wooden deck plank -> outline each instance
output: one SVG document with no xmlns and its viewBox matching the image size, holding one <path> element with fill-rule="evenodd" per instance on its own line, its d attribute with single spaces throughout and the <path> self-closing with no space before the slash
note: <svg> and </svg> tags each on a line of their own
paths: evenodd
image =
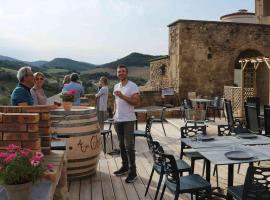
<svg viewBox="0 0 270 200">
<path fill-rule="evenodd" d="M 109 173 L 111 174 L 111 178 L 114 192 L 115 198 L 115 199 L 120 200 L 126 200 L 128 199 L 126 193 L 126 192 L 123 185 L 121 178 L 114 175 L 113 174 L 114 171 L 118 170 L 117 165 L 116 167 L 116 163 L 114 159 L 115 158 L 110 158 L 112 159 L 108 159 L 108 161 Z"/>
<path fill-rule="evenodd" d="M 91 187 L 92 185 L 91 192 L 92 200 L 103 200 L 103 196 L 102 187 L 100 176 L 100 162 L 97 167 L 97 170 L 96 174 L 93 175 L 91 179 Z"/>
<path fill-rule="evenodd" d="M 104 159 L 99 161 L 100 163 L 100 176 L 102 184 L 103 194 L 103 199 L 106 200 L 114 200 L 115 198 L 115 197 L 112 184 L 110 175 L 108 167 L 107 160 Z"/>
<path fill-rule="evenodd" d="M 126 192 L 127 196 L 129 200 L 138 200 L 141 198 L 139 198 L 135 189 L 134 184 L 127 184 L 124 182 L 126 178 L 126 176 L 121 176 L 121 179 L 124 184 L 123 185 Z M 116 166 L 117 164 L 117 169 L 120 169 L 122 165 L 120 157 L 116 157 L 118 158 L 115 158 Z"/>
<path fill-rule="evenodd" d="M 74 200 L 80 200 L 80 180 L 75 180 L 70 183 L 69 194 L 69 199 Z"/>
<path fill-rule="evenodd" d="M 91 176 L 90 178 L 86 178 L 81 180 L 80 195 L 80 200 L 91 200 Z"/>
</svg>

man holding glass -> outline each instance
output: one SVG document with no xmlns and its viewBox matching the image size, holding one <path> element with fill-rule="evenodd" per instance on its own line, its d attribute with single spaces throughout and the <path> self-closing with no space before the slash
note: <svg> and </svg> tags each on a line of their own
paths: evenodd
<svg viewBox="0 0 270 200">
<path fill-rule="evenodd" d="M 131 81 L 128 80 L 128 68 L 124 65 L 119 65 L 117 68 L 117 75 L 120 82 L 114 86 L 115 106 L 114 123 L 118 138 L 119 142 L 120 152 L 122 160 L 122 167 L 118 170 L 113 173 L 117 176 L 119 176 L 129 173 L 125 181 L 126 183 L 130 183 L 134 182 L 137 178 L 135 158 L 135 138 L 132 134 L 134 131 L 134 124 L 136 120 L 136 116 L 134 110 L 134 106 L 139 106 L 140 102 L 139 90 L 137 85 Z"/>
</svg>

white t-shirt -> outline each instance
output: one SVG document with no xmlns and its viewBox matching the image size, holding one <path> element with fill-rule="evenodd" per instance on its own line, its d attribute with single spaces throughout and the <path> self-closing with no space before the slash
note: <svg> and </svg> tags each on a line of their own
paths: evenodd
<svg viewBox="0 0 270 200">
<path fill-rule="evenodd" d="M 115 121 L 118 122 L 134 121 L 136 120 L 136 116 L 134 110 L 134 106 L 131 105 L 124 100 L 117 96 L 115 96 L 115 100 L 116 108 L 114 118 Z M 128 81 L 128 83 L 124 86 L 121 85 L 121 83 L 119 83 L 114 86 L 114 90 L 113 93 L 116 91 L 121 91 L 123 95 L 130 97 L 135 94 L 138 93 L 139 93 L 139 89 L 137 85 L 133 82 L 132 81 Z"/>
<path fill-rule="evenodd" d="M 99 98 L 98 99 L 98 110 L 101 111 L 107 111 L 107 107 L 108 95 L 108 88 L 107 86 L 103 86 L 99 91 L 98 94 Z"/>
</svg>

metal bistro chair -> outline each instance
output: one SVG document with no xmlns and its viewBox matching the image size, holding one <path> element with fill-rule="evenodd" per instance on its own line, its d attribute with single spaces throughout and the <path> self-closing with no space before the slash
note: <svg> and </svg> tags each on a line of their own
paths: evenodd
<svg viewBox="0 0 270 200">
<path fill-rule="evenodd" d="M 258 115 L 260 114 L 260 98 L 258 97 L 247 97 L 246 102 L 249 103 L 255 104 L 257 109 Z"/>
<path fill-rule="evenodd" d="M 270 107 L 269 105 L 265 105 L 264 108 L 264 124 L 265 136 L 270 137 Z"/>
<path fill-rule="evenodd" d="M 209 114 L 212 113 L 213 113 L 214 119 L 213 117 L 213 121 L 215 121 L 216 113 L 218 110 L 219 105 L 220 97 L 216 96 L 216 98 L 215 96 L 211 104 L 206 107 L 206 115 L 208 120 L 209 118 Z"/>
<path fill-rule="evenodd" d="M 151 130 L 152 123 L 153 117 L 149 117 L 147 120 L 145 128 L 145 130 L 134 130 L 134 132 L 132 134 L 136 137 L 147 137 L 147 134 L 149 134 Z"/>
<path fill-rule="evenodd" d="M 157 122 L 161 123 L 162 125 L 163 130 L 164 132 L 165 137 L 166 135 L 166 134 L 164 126 L 163 121 L 165 121 L 164 116 L 165 110 L 166 112 L 166 107 L 163 107 L 161 113 L 160 112 L 160 117 L 158 118 L 154 118 L 152 119 L 152 123 Z"/>
<path fill-rule="evenodd" d="M 270 168 L 265 168 L 250 166 L 247 171 L 245 180 L 244 185 L 234 186 L 228 187 L 227 194 L 227 198 L 232 197 L 238 200 L 269 200 L 270 198 Z"/>
<path fill-rule="evenodd" d="M 228 124 L 229 128 L 230 126 L 231 132 L 237 133 L 235 134 L 242 133 L 248 133 L 248 129 L 244 127 L 243 128 L 242 121 L 239 119 L 243 119 L 238 117 L 235 118 L 233 115 L 232 107 L 231 102 L 230 100 L 225 100 L 227 99 L 224 100 L 225 104 L 225 108 L 227 116 Z"/>
<path fill-rule="evenodd" d="M 148 141 L 153 144 L 148 145 L 153 147 L 152 148 L 151 150 L 150 148 L 153 158 L 154 161 L 151 173 L 146 189 L 145 196 L 147 195 L 152 179 L 154 172 L 158 173 L 159 175 L 159 179 L 156 192 L 154 199 L 155 200 L 157 199 L 162 181 L 165 173 L 164 168 L 162 164 L 161 153 L 164 153 L 164 151 L 162 147 L 159 142 L 155 141 L 151 141 L 150 137 Z M 191 169 L 189 165 L 184 161 L 179 159 L 179 160 L 176 161 L 177 168 L 177 172 L 180 173 L 181 176 L 183 172 L 188 172 L 189 174 L 191 173 Z"/>
<path fill-rule="evenodd" d="M 104 124 L 109 124 L 109 128 L 107 129 L 105 129 L 101 130 L 101 134 L 103 138 L 103 150 L 105 154 L 106 152 L 106 137 L 110 136 L 111 137 L 111 141 L 112 151 L 113 149 L 113 141 L 112 130 L 111 130 L 113 122 L 113 116 L 112 111 L 109 107 L 108 109 L 108 113 L 109 117 L 108 119 L 104 121 Z"/>
<path fill-rule="evenodd" d="M 198 109 L 200 110 L 192 109 L 185 109 L 185 126 L 188 126 L 188 124 L 194 124 L 194 126 L 197 126 L 197 124 L 201 124 L 206 125 L 208 121 L 206 118 L 206 110 Z"/>
<path fill-rule="evenodd" d="M 201 154 L 197 152 L 192 150 L 191 148 L 181 141 L 180 158 L 181 159 L 183 159 L 183 156 L 185 156 L 191 160 L 191 164 L 192 174 L 194 171 L 195 161 L 198 160 L 204 159 L 204 158 Z M 186 127 L 181 127 L 181 138 L 187 138 L 196 137 L 197 133 L 198 134 L 206 135 L 206 126 L 184 126 Z M 204 169 L 203 170 L 204 172 Z"/>
<path fill-rule="evenodd" d="M 173 155 L 167 154 L 162 154 L 162 160 L 164 167 L 166 178 L 162 191 L 160 198 L 160 200 L 162 200 L 164 195 L 165 189 L 167 188 L 175 195 L 174 199 L 176 200 L 178 199 L 180 194 L 186 193 L 190 193 L 192 195 L 196 194 L 196 199 L 211 199 L 211 186 L 209 182 L 208 182 L 200 176 L 196 174 L 189 175 L 180 177 L 177 168 L 177 164 L 175 159 Z"/>
<path fill-rule="evenodd" d="M 224 111 L 224 98 L 216 97 L 215 97 L 212 103 L 212 105 L 207 106 L 207 110 L 206 114 L 208 119 L 209 119 L 209 112 L 212 112 L 214 116 L 213 121 L 215 121 L 216 113 L 220 112 L 220 120 Z"/>
<path fill-rule="evenodd" d="M 245 103 L 245 112 L 247 127 L 249 132 L 252 133 L 257 134 L 261 134 L 260 124 L 259 115 L 256 104 L 250 103 Z"/>
</svg>

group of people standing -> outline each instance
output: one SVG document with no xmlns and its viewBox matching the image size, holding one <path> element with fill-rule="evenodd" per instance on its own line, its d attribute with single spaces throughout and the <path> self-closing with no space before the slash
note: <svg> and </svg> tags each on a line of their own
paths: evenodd
<svg viewBox="0 0 270 200">
<path fill-rule="evenodd" d="M 122 167 L 113 173 L 117 176 L 127 174 L 126 183 L 131 183 L 135 181 L 137 177 L 135 159 L 135 138 L 133 134 L 136 118 L 134 110 L 134 107 L 140 104 L 139 90 L 137 85 L 128 79 L 128 68 L 124 65 L 119 65 L 117 68 L 117 75 L 119 82 L 114 87 L 113 94 L 115 98 L 114 107 L 114 115 L 113 117 L 115 130 L 118 136 L 120 152 L 122 160 Z M 45 78 L 44 74 L 40 72 L 33 73 L 30 67 L 22 67 L 17 71 L 18 84 L 11 94 L 11 103 L 15 106 L 47 105 L 47 98 L 43 89 Z M 107 115 L 107 104 L 109 91 L 108 88 L 108 79 L 105 77 L 101 77 L 99 81 L 100 88 L 95 96 L 97 101 L 98 120 L 102 129 Z M 76 90 L 75 99 L 73 105 L 80 105 L 80 97 L 84 95 L 84 89 L 82 85 L 79 81 L 79 74 L 73 73 L 69 76 L 65 76 L 63 84 L 63 91 L 67 91 Z"/>
<path fill-rule="evenodd" d="M 16 86 L 11 95 L 11 104 L 14 106 L 21 106 L 42 105 L 47 105 L 47 98 L 43 89 L 46 78 L 44 74 L 40 72 L 33 73 L 30 67 L 26 66 L 27 67 L 21 67 L 17 72 L 18 85 Z M 67 92 L 72 90 L 76 90 L 76 92 L 73 105 L 80 105 L 80 97 L 84 95 L 84 90 L 83 86 L 79 83 L 79 76 L 77 73 L 73 73 L 70 75 L 66 75 L 64 79 L 64 83 L 62 91 Z"/>
</svg>

